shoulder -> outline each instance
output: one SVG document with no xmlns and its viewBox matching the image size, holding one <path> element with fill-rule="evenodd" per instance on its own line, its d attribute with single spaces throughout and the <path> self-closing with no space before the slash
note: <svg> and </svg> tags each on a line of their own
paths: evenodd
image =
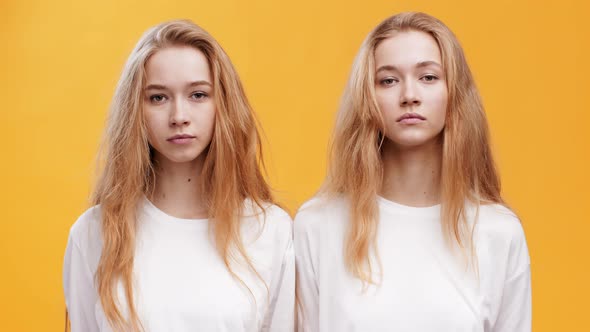
<svg viewBox="0 0 590 332">
<path fill-rule="evenodd" d="M 251 200 L 246 200 L 245 202 L 243 214 L 243 226 L 248 230 L 254 231 L 254 233 L 258 233 L 262 231 L 262 234 L 268 234 L 279 239 L 287 240 L 292 238 L 292 229 L 293 221 L 289 214 L 283 209 L 277 205 L 270 203 L 263 203 L 261 207 Z"/>
<path fill-rule="evenodd" d="M 477 226 L 479 230 L 488 234 L 491 236 L 513 242 L 524 241 L 525 239 L 524 231 L 521 222 L 516 214 L 506 206 L 499 204 L 487 204 L 479 207 Z"/>
<path fill-rule="evenodd" d="M 349 207 L 346 199 L 341 196 L 336 197 L 316 196 L 302 204 L 297 213 L 294 220 L 294 229 L 295 233 L 302 232 L 308 232 L 318 228 L 322 225 L 336 221 L 340 224 L 344 224 L 340 221 L 347 216 Z"/>
<path fill-rule="evenodd" d="M 74 224 L 70 227 L 67 252 L 71 254 L 77 251 L 82 255 L 91 269 L 95 268 L 100 258 L 102 250 L 101 211 L 100 206 L 93 206 L 80 215 Z"/>
<path fill-rule="evenodd" d="M 508 260 L 512 270 L 521 270 L 523 266 L 528 266 L 530 261 L 527 243 L 524 230 L 520 221 L 516 214 L 506 206 L 498 204 L 480 205 L 478 219 L 476 227 L 476 231 L 479 241 L 485 242 L 491 253 L 498 257 L 503 257 Z"/>
<path fill-rule="evenodd" d="M 88 209 L 80 215 L 70 229 L 70 241 L 73 241 L 76 245 L 80 246 L 81 244 L 86 243 L 100 236 L 101 210 L 99 204 Z"/>
<path fill-rule="evenodd" d="M 285 210 L 278 206 L 273 204 L 268 204 L 270 205 L 265 206 L 264 212 L 265 218 L 265 222 L 271 227 L 277 228 L 278 232 L 292 234 L 292 229 L 293 221 L 291 217 Z"/>
<path fill-rule="evenodd" d="M 260 205 L 256 204 L 254 201 L 247 199 L 244 204 L 243 216 L 246 218 L 251 218 L 264 219 L 265 222 L 270 223 L 279 227 L 283 227 L 292 223 L 292 220 L 289 214 L 282 208 L 277 205 L 268 202 L 264 202 Z"/>
</svg>

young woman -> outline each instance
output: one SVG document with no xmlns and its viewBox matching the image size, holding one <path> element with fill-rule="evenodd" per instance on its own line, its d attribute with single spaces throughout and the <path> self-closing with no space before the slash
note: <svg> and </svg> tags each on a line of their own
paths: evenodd
<svg viewBox="0 0 590 332">
<path fill-rule="evenodd" d="M 482 104 L 461 47 L 452 32 L 439 20 L 421 13 L 403 13 L 387 19 L 376 27 L 365 40 L 355 61 L 339 114 L 332 143 L 329 173 L 320 195 L 303 205 L 295 219 L 295 250 L 297 270 L 298 314 L 299 329 L 303 331 L 485 331 L 504 332 L 531 331 L 531 298 L 529 257 L 522 227 L 518 219 L 505 205 L 500 195 L 500 184 L 489 147 L 488 128 Z"/>
<path fill-rule="evenodd" d="M 188 21 L 173 21 L 156 26 L 145 33 L 129 57 L 116 90 L 106 132 L 106 156 L 104 168 L 93 197 L 95 205 L 84 213 L 71 228 L 64 264 L 64 284 L 66 304 L 73 331 L 288 331 L 294 328 L 295 269 L 290 216 L 273 203 L 271 192 L 259 169 L 260 149 L 255 119 L 235 69 L 219 44 L 204 30 Z"/>
</svg>

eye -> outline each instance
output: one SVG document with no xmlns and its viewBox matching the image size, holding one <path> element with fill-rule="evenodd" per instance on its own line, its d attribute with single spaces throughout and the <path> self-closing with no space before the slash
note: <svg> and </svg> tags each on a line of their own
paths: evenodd
<svg viewBox="0 0 590 332">
<path fill-rule="evenodd" d="M 398 80 L 394 78 L 385 78 L 380 81 L 380 84 L 386 86 L 392 85 L 398 82 Z"/>
<path fill-rule="evenodd" d="M 428 75 L 425 75 L 420 79 L 426 82 L 432 82 L 438 80 L 438 77 L 434 75 L 430 74 L 426 74 Z"/>
<path fill-rule="evenodd" d="M 208 97 L 208 95 L 206 93 L 202 92 L 196 92 L 191 95 L 191 98 L 196 99 L 203 99 Z"/>
<path fill-rule="evenodd" d="M 149 97 L 150 101 L 153 103 L 160 103 L 166 100 L 166 97 L 164 95 L 158 94 L 157 95 L 153 95 Z"/>
</svg>

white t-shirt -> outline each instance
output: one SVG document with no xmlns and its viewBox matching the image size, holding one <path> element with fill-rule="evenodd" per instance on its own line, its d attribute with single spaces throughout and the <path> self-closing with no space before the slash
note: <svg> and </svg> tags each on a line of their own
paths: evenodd
<svg viewBox="0 0 590 332">
<path fill-rule="evenodd" d="M 379 218 L 377 245 L 382 267 L 382 278 L 379 286 L 371 285 L 363 294 L 363 283 L 346 270 L 343 254 L 349 213 L 347 201 L 342 198 L 326 201 L 315 198 L 303 205 L 294 220 L 294 240 L 297 274 L 298 326 L 299 331 L 324 332 L 370 332 L 374 331 L 419 332 L 451 331 L 456 332 L 522 332 L 531 330 L 531 305 L 530 260 L 523 230 L 517 217 L 506 207 L 499 205 L 481 205 L 474 235 L 479 277 L 467 265 L 457 249 L 454 255 L 445 242 L 440 220 L 440 205 L 423 208 L 404 206 L 378 196 Z M 373 264 L 374 276 L 378 280 L 377 265 Z"/>
<path fill-rule="evenodd" d="M 294 331 L 295 293 L 295 273 L 291 217 L 277 206 L 268 206 L 265 219 L 246 212 L 241 228 L 245 246 L 251 260 L 257 271 L 265 281 L 266 287 L 255 275 L 245 268 L 235 267 L 235 271 L 255 295 L 255 303 L 248 290 L 231 276 L 213 244 L 206 219 L 179 219 L 166 214 L 144 198 L 140 203 L 134 263 L 134 292 L 135 306 L 142 324 L 147 332 L 220 331 L 236 332 L 243 331 Z M 100 206 L 95 206 L 82 214 L 71 229 L 65 256 L 63 275 L 65 297 L 73 332 L 112 331 L 98 298 L 95 277 L 102 247 L 100 217 Z M 127 315 L 126 299 L 120 281 L 117 295 L 122 304 L 119 308 Z"/>
</svg>

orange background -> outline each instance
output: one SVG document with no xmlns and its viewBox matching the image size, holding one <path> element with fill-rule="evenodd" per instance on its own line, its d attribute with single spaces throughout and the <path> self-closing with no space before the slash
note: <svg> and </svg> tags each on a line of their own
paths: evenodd
<svg viewBox="0 0 590 332">
<path fill-rule="evenodd" d="M 280 199 L 292 212 L 317 189 L 325 173 L 326 144 L 333 125 L 334 116 L 353 58 L 366 34 L 386 16 L 405 10 L 425 11 L 443 20 L 461 40 L 482 94 L 492 130 L 494 149 L 503 180 L 504 195 L 523 220 L 532 259 L 534 331 L 586 331 L 590 309 L 589 218 L 590 194 L 590 121 L 589 8 L 585 1 L 507 1 L 481 2 L 452 0 L 444 1 L 373 1 L 301 0 L 296 2 L 219 0 L 213 1 L 64 1 L 27 1 L 3 0 L 0 4 L 0 103 L 0 185 L 0 269 L 0 331 L 59 331 L 63 329 L 64 307 L 61 273 L 63 257 L 69 227 L 86 207 L 94 176 L 94 159 L 109 103 L 125 59 L 144 30 L 164 20 L 188 17 L 204 27 L 220 41 L 236 65 L 265 130 L 269 177 Z"/>
</svg>

